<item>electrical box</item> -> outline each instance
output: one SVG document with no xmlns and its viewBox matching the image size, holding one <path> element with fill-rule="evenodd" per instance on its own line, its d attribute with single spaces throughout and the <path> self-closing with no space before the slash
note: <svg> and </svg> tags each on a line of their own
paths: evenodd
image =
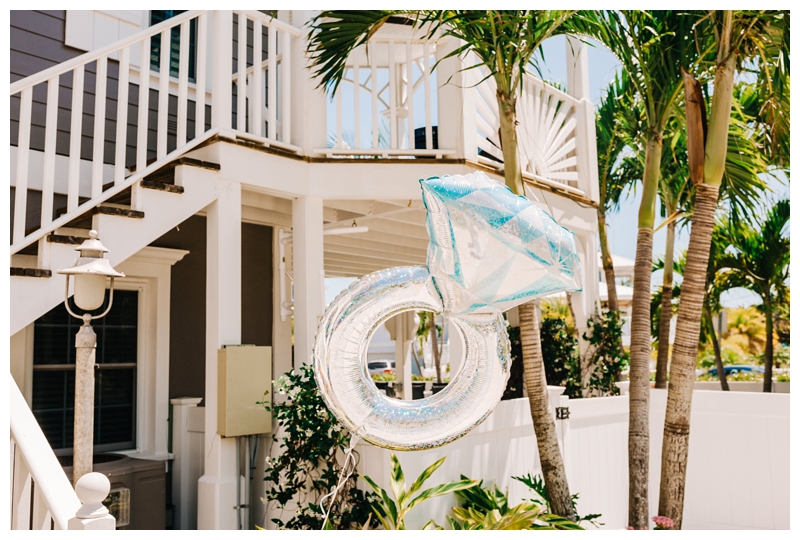
<svg viewBox="0 0 800 540">
<path fill-rule="evenodd" d="M 272 431 L 272 414 L 256 402 L 271 400 L 272 382 L 272 366 L 271 347 L 259 346 L 228 346 L 218 351 L 218 433 L 224 437 L 232 437 L 268 433 Z"/>
</svg>

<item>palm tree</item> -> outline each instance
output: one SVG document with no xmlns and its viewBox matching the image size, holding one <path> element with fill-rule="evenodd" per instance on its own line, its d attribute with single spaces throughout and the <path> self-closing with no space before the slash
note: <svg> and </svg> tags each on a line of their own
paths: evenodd
<svg viewBox="0 0 800 540">
<path fill-rule="evenodd" d="M 607 215 L 617 209 L 623 192 L 637 177 L 629 174 L 630 168 L 618 164 L 626 148 L 639 137 L 640 113 L 636 103 L 632 85 L 625 71 L 617 75 L 609 85 L 599 104 L 596 115 L 596 126 L 598 162 L 599 204 L 597 209 L 600 246 L 602 263 L 608 290 L 608 310 L 615 312 L 619 311 L 613 262 L 609 246 L 607 230 Z"/>
<path fill-rule="evenodd" d="M 742 285 L 760 296 L 762 303 L 760 308 L 765 317 L 766 325 L 764 392 L 772 392 L 772 380 L 774 344 L 773 330 L 776 300 L 785 295 L 788 288 L 786 284 L 789 275 L 790 241 L 785 235 L 785 229 L 790 217 L 790 207 L 789 200 L 780 200 L 772 207 L 761 225 L 760 231 L 745 224 L 730 233 L 729 238 L 735 253 L 725 253 L 720 263 L 731 269 L 734 276 L 738 277 Z"/>
<path fill-rule="evenodd" d="M 649 428 L 650 290 L 656 196 L 658 191 L 664 131 L 675 112 L 681 89 L 680 69 L 690 67 L 699 55 L 695 42 L 691 40 L 694 17 L 674 11 L 603 11 L 572 19 L 568 22 L 569 31 L 596 39 L 615 54 L 629 77 L 644 111 L 646 137 L 642 183 L 642 198 L 639 211 L 637 245 L 634 273 L 633 311 L 631 316 L 629 444 L 629 526 L 639 529 L 648 527 Z"/>
<path fill-rule="evenodd" d="M 702 85 L 689 70 L 683 74 L 686 97 L 687 139 L 690 174 L 697 191 L 692 219 L 690 239 L 670 371 L 670 380 L 663 438 L 659 514 L 671 518 L 679 529 L 682 522 L 692 394 L 710 249 L 719 189 L 725 168 L 734 85 L 734 76 L 744 61 L 751 61 L 760 69 L 761 80 L 772 79 L 775 66 L 788 66 L 788 12 L 720 11 L 705 13 L 692 12 L 696 34 L 691 41 L 715 53 L 713 93 L 710 117 L 706 120 Z"/>
<path fill-rule="evenodd" d="M 473 11 L 324 11 L 312 21 L 313 32 L 309 40 L 308 51 L 316 68 L 315 76 L 322 78 L 320 84 L 334 91 L 344 76 L 347 59 L 355 48 L 368 42 L 369 38 L 392 17 L 402 17 L 404 22 L 425 30 L 430 38 L 439 33 L 461 40 L 462 44 L 445 57 L 457 57 L 471 51 L 496 83 L 496 90 L 506 185 L 516 194 L 523 195 L 522 172 L 518 154 L 516 104 L 525 71 L 543 41 L 558 32 L 573 11 Z M 535 303 L 531 302 L 519 306 L 520 327 L 525 378 L 543 473 L 553 512 L 571 520 L 575 519 L 562 458 L 558 446 L 555 425 L 549 406 Z"/>
</svg>

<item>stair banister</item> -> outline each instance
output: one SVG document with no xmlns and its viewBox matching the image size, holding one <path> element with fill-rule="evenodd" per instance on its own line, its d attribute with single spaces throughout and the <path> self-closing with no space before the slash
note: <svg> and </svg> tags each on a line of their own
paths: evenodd
<svg viewBox="0 0 800 540">
<path fill-rule="evenodd" d="M 10 379 L 10 424 L 11 436 L 23 458 L 31 477 L 35 483 L 35 489 L 43 498 L 57 529 L 67 530 L 69 521 L 81 507 L 81 503 L 31 411 L 15 382 Z M 17 474 L 21 469 L 15 463 L 12 471 Z M 15 492 L 12 496 L 12 505 L 18 502 Z"/>
</svg>

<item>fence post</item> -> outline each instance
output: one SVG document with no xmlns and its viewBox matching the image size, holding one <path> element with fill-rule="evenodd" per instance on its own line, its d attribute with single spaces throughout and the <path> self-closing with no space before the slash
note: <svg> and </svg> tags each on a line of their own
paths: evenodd
<svg viewBox="0 0 800 540">
<path fill-rule="evenodd" d="M 75 487 L 75 491 L 82 505 L 74 517 L 68 521 L 68 530 L 116 530 L 116 520 L 101 502 L 108 496 L 110 489 L 110 481 L 105 475 L 95 472 L 85 474 L 79 479 Z"/>
<path fill-rule="evenodd" d="M 175 509 L 175 518 L 174 522 L 179 530 L 186 530 L 190 528 L 188 501 L 190 492 L 196 490 L 196 485 L 192 485 L 190 462 L 190 446 L 188 426 L 189 408 L 196 408 L 203 398 L 187 398 L 175 398 L 170 400 L 172 407 L 172 451 L 175 457 L 171 465 L 172 469 L 172 500 L 177 502 Z"/>
</svg>

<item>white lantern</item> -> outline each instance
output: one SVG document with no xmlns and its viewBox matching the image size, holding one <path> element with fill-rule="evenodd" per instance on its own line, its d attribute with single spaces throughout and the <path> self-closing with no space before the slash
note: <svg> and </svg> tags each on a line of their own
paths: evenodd
<svg viewBox="0 0 800 540">
<path fill-rule="evenodd" d="M 70 275 L 74 275 L 74 301 L 77 307 L 85 311 L 92 311 L 102 306 L 105 297 L 106 277 L 112 278 L 112 288 L 114 277 L 124 277 L 124 274 L 117 271 L 113 268 L 103 254 L 109 251 L 99 240 L 97 232 L 93 230 L 89 234 L 90 238 L 75 250 L 80 251 L 80 256 L 72 267 L 57 272 L 66 275 L 68 281 Z"/>
</svg>

